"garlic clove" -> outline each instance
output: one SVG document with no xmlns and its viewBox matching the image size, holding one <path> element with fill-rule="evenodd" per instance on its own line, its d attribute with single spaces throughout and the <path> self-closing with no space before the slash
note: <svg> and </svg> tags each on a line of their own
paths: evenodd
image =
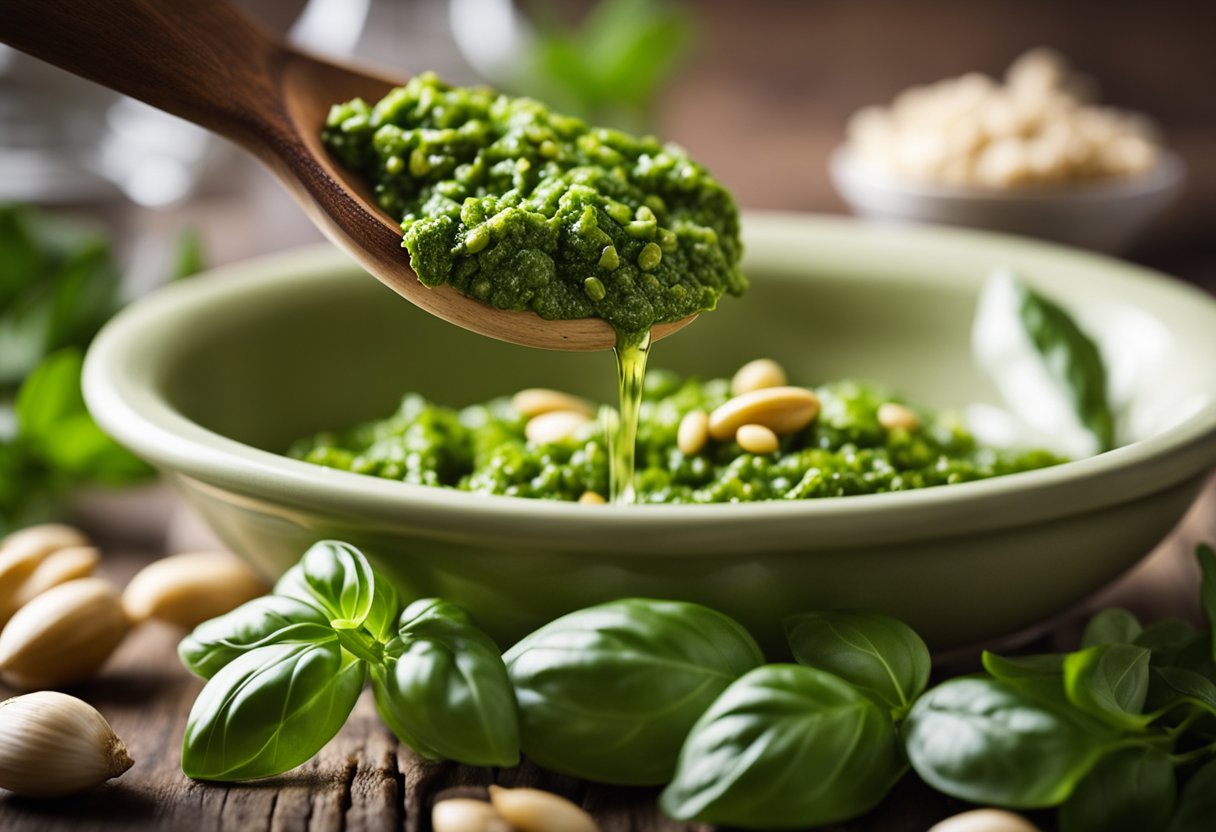
<svg viewBox="0 0 1216 832">
<path fill-rule="evenodd" d="M 89 542 L 83 533 L 72 527 L 58 524 L 43 524 L 22 529 L 7 536 L 0 543 L 0 624 L 8 619 L 21 605 L 18 599 L 21 588 L 27 580 L 50 555 L 64 548 L 88 546 Z"/>
<path fill-rule="evenodd" d="M 126 634 L 130 626 L 117 595 L 107 581 L 90 577 L 69 581 L 49 589 L 18 610 L 0 633 L 0 674 L 13 684 L 29 689 L 55 687 L 89 678 L 103 664 Z"/>
<path fill-rule="evenodd" d="M 73 794 L 90 789 L 125 772 L 133 763 L 124 744 L 101 714 L 88 704 L 75 697 L 52 691 L 40 691 L 0 701 L 0 787 L 30 797 L 49 797 Z"/>
<path fill-rule="evenodd" d="M 134 624 L 154 617 L 190 631 L 204 621 L 224 614 L 244 603 L 269 592 L 270 586 L 243 561 L 227 552 L 205 552 L 174 555 L 154 562 L 137 573 L 123 592 L 122 603 L 128 617 Z"/>
<path fill-rule="evenodd" d="M 17 589 L 15 598 L 18 609 L 49 589 L 72 580 L 92 575 L 100 559 L 99 551 L 95 548 L 87 546 L 72 546 L 52 552 L 31 572 Z"/>
</svg>

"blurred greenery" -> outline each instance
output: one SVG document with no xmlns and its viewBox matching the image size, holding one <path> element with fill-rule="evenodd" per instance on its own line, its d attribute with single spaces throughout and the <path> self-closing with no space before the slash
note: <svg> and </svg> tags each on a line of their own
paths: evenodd
<svg viewBox="0 0 1216 832">
<path fill-rule="evenodd" d="M 104 434 L 88 414 L 80 387 L 84 351 L 103 324 L 122 307 L 121 276 L 105 234 L 23 205 L 0 206 L 0 534 L 57 514 L 64 495 L 80 485 L 123 486 L 138 483 L 155 475 L 151 468 Z M 201 270 L 204 261 L 198 234 L 187 230 L 179 239 L 170 278 L 179 279 Z"/>
<path fill-rule="evenodd" d="M 671 0 L 599 0 L 576 29 L 562 25 L 552 4 L 541 4 L 535 14 L 539 36 L 518 81 L 523 93 L 545 100 L 556 109 L 578 115 L 595 124 L 602 124 L 639 132 L 652 130 L 658 93 L 687 54 L 695 36 L 695 23 L 687 8 Z"/>
</svg>

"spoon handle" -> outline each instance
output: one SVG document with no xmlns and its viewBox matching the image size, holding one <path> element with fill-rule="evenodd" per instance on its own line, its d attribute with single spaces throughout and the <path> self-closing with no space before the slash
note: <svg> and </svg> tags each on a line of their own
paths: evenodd
<svg viewBox="0 0 1216 832">
<path fill-rule="evenodd" d="M 228 2 L 208 0 L 5 0 L 0 18 L 0 40 L 24 52 L 215 131 L 252 150 L 274 145 L 287 126 L 275 82 L 287 52 L 281 44 Z"/>
</svg>

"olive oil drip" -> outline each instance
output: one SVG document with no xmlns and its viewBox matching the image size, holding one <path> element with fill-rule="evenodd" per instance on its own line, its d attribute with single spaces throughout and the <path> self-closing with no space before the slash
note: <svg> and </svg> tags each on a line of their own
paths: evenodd
<svg viewBox="0 0 1216 832">
<path fill-rule="evenodd" d="M 651 344 L 651 333 L 648 329 L 639 334 L 618 332 L 615 353 L 618 377 L 619 409 L 617 418 L 610 420 L 606 430 L 610 451 L 610 503 L 627 504 L 635 502 L 634 479 L 637 432 L 646 366 Z"/>
</svg>

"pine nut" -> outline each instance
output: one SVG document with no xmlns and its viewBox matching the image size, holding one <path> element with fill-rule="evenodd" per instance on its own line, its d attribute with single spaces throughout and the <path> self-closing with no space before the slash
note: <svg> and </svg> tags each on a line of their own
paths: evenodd
<svg viewBox="0 0 1216 832">
<path fill-rule="evenodd" d="M 525 435 L 528 441 L 537 444 L 546 444 L 560 441 L 570 437 L 591 421 L 590 416 L 579 411 L 560 410 L 543 413 L 530 419 L 525 426 Z"/>
<path fill-rule="evenodd" d="M 783 368 L 776 362 L 770 359 L 756 359 L 745 364 L 736 372 L 731 381 L 731 393 L 735 396 L 761 389 L 783 386 L 787 384 L 787 376 Z"/>
<path fill-rule="evenodd" d="M 600 832 L 599 827 L 589 815 L 575 804 L 550 792 L 528 788 L 508 789 L 495 786 L 489 786 L 490 797 L 494 807 L 503 818 L 520 832 Z"/>
<path fill-rule="evenodd" d="M 707 443 L 709 436 L 709 416 L 705 411 L 700 409 L 688 412 L 682 419 L 678 427 L 677 438 L 677 444 L 680 451 L 687 456 L 695 455 L 701 451 Z"/>
<path fill-rule="evenodd" d="M 594 407 L 584 399 L 560 391 L 543 388 L 529 388 L 517 392 L 512 398 L 512 405 L 515 410 L 528 419 L 544 414 L 559 411 L 570 411 L 582 414 L 589 418 L 594 415 Z"/>
<path fill-rule="evenodd" d="M 920 420 L 916 413 L 904 405 L 892 402 L 886 402 L 879 406 L 877 413 L 877 420 L 881 427 L 887 430 L 899 428 L 912 432 L 920 427 Z"/>
<path fill-rule="evenodd" d="M 590 505 L 602 505 L 607 503 L 606 499 L 597 492 L 588 490 L 584 492 L 579 498 L 578 502 L 581 504 Z"/>
<path fill-rule="evenodd" d="M 775 387 L 757 390 L 734 397 L 713 411 L 709 417 L 709 433 L 715 440 L 726 441 L 733 437 L 740 427 L 747 424 L 763 425 L 779 435 L 788 435 L 803 429 L 818 415 L 820 402 L 814 392 L 796 387 Z"/>
<path fill-rule="evenodd" d="M 432 832 L 512 832 L 511 826 L 499 815 L 492 805 L 484 801 L 468 798 L 452 798 L 436 803 L 432 810 Z"/>
<path fill-rule="evenodd" d="M 744 451 L 752 454 L 763 455 L 775 452 L 779 446 L 778 438 L 774 432 L 765 426 L 756 424 L 748 424 L 740 427 L 736 433 L 736 441 Z"/>
</svg>

